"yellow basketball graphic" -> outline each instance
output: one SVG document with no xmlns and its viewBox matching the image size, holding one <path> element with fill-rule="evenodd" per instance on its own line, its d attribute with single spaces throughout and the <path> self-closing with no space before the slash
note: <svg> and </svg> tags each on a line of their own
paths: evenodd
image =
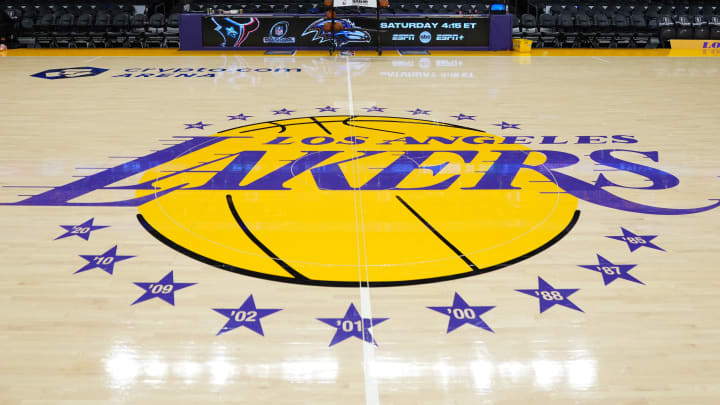
<svg viewBox="0 0 720 405">
<path fill-rule="evenodd" d="M 137 197 L 177 188 L 139 207 L 141 222 L 155 237 L 179 251 L 204 262 L 237 273 L 280 281 L 329 286 L 357 286 L 359 282 L 382 286 L 423 283 L 473 275 L 497 269 L 539 252 L 567 233 L 577 218 L 577 199 L 536 171 L 521 169 L 513 179 L 511 189 L 480 189 L 475 186 L 499 156 L 499 150 L 525 151 L 528 164 L 541 164 L 546 157 L 521 145 L 501 144 L 503 138 L 477 130 L 455 125 L 415 119 L 366 116 L 327 116 L 297 118 L 254 124 L 220 132 L 209 137 L 207 146 L 186 151 L 173 160 L 145 172 L 141 182 L 152 184 L 152 189 L 137 191 Z"/>
</svg>

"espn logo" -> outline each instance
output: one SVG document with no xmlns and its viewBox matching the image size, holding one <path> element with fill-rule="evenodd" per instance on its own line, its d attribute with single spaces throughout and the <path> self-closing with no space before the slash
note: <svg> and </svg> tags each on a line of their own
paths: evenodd
<svg viewBox="0 0 720 405">
<path fill-rule="evenodd" d="M 415 35 L 413 34 L 393 34 L 392 37 L 392 41 L 414 41 L 415 39 Z"/>
</svg>

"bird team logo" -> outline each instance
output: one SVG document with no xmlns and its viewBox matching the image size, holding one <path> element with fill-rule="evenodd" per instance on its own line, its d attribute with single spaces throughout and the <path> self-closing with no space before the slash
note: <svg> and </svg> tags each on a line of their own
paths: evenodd
<svg viewBox="0 0 720 405">
<path fill-rule="evenodd" d="M 312 41 L 320 41 L 317 43 L 322 44 L 333 41 L 336 47 L 341 47 L 349 43 L 370 43 L 371 37 L 369 31 L 355 25 L 355 23 L 348 19 L 335 19 L 334 22 L 342 24 L 342 29 L 335 32 L 325 31 L 323 27 L 325 23 L 330 23 L 334 20 L 327 18 L 320 18 L 309 25 L 301 36 L 313 35 Z"/>
<path fill-rule="evenodd" d="M 642 191 L 671 189 L 679 184 L 678 177 L 652 166 L 659 161 L 659 153 L 627 149 L 627 138 L 614 138 L 621 146 L 611 144 L 582 156 L 587 166 L 599 165 L 617 172 L 596 174 L 594 179 L 569 174 L 568 169 L 581 161 L 581 156 L 555 150 L 535 149 L 517 142 L 517 137 L 500 137 L 477 129 L 421 119 L 374 116 L 313 116 L 256 123 L 222 131 L 209 136 L 191 136 L 181 143 L 18 201 L 1 205 L 93 207 L 97 206 L 138 207 L 138 221 L 147 232 L 172 249 L 205 263 L 227 271 L 277 281 L 313 285 L 357 287 L 359 280 L 372 286 L 393 286 L 441 281 L 488 273 L 539 254 L 568 235 L 580 217 L 579 200 L 609 209 L 645 214 L 678 215 L 708 211 L 720 205 L 718 200 L 696 208 L 664 208 Z M 623 236 L 610 236 L 628 243 L 629 248 L 651 247 L 652 235 L 636 235 L 623 228 Z M 630 267 L 599 258 L 598 268 L 615 277 L 626 277 Z M 92 220 L 77 226 L 63 226 L 68 233 L 93 230 Z"/>
<path fill-rule="evenodd" d="M 238 47 L 247 39 L 250 34 L 258 29 L 260 25 L 259 19 L 255 17 L 249 17 L 247 22 L 241 23 L 231 18 L 219 17 L 215 17 L 211 19 L 215 26 L 214 31 L 215 31 L 222 36 L 223 41 L 220 46 L 225 47 L 229 46 Z"/>
</svg>

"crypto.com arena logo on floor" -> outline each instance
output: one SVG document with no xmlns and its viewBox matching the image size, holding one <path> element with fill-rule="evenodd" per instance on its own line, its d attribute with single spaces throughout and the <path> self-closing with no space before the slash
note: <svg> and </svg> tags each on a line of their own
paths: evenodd
<svg viewBox="0 0 720 405">
<path fill-rule="evenodd" d="M 472 128 L 418 119 L 374 116 L 325 116 L 296 118 L 253 124 L 223 131 L 210 136 L 188 137 L 181 143 L 7 205 L 36 206 L 139 207 L 138 221 L 149 233 L 168 246 L 192 258 L 227 271 L 283 282 L 331 286 L 357 286 L 359 279 L 374 286 L 406 285 L 446 280 L 494 271 L 538 254 L 568 234 L 580 216 L 578 200 L 613 209 L 645 214 L 676 215 L 695 213 L 717 208 L 720 202 L 697 208 L 663 208 L 640 200 L 638 190 L 661 190 L 676 187 L 680 181 L 673 174 L 635 161 L 659 162 L 659 153 L 628 149 L 625 137 L 587 155 L 593 163 L 646 181 L 643 186 L 626 186 L 601 174 L 591 182 L 566 174 L 564 169 L 579 163 L 581 158 L 571 153 L 552 150 L 532 150 L 528 146 Z M 633 200 L 619 196 L 623 189 L 633 189 Z M 118 190 L 126 190 L 128 199 L 114 200 Z"/>
<path fill-rule="evenodd" d="M 51 80 L 60 79 L 77 78 L 97 76 L 109 70 L 108 69 L 91 67 L 77 67 L 73 68 L 64 68 L 50 69 L 30 75 L 33 77 Z"/>
</svg>

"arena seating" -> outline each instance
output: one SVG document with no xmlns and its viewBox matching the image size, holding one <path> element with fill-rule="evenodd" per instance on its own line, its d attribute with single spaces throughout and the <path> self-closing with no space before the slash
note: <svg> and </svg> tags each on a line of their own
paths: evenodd
<svg viewBox="0 0 720 405">
<path fill-rule="evenodd" d="M 0 5 L 16 22 L 16 31 L 21 43 L 27 46 L 54 47 L 178 47 L 178 22 L 180 12 L 216 12 L 322 14 L 324 10 L 320 1 L 294 0 L 262 0 L 258 2 L 177 2 L 175 7 L 167 7 L 167 2 L 120 2 L 105 0 L 58 0 L 52 1 L 0 0 Z M 590 1 L 568 0 L 544 1 L 531 0 L 517 7 L 526 11 L 515 18 L 513 37 L 531 39 L 534 47 L 642 47 L 669 46 L 669 39 L 720 39 L 720 0 L 652 1 L 614 0 L 596 0 Z M 468 0 L 441 1 L 431 0 L 395 0 L 381 12 L 393 14 L 488 14 L 492 2 Z M 356 7 L 343 9 L 342 14 L 360 14 L 375 10 Z"/>
<path fill-rule="evenodd" d="M 527 12 L 520 17 L 514 36 L 532 40 L 535 47 L 637 47 L 669 46 L 669 39 L 720 39 L 720 0 L 680 1 L 621 1 L 605 0 L 584 2 L 576 1 L 530 1 Z"/>
</svg>

